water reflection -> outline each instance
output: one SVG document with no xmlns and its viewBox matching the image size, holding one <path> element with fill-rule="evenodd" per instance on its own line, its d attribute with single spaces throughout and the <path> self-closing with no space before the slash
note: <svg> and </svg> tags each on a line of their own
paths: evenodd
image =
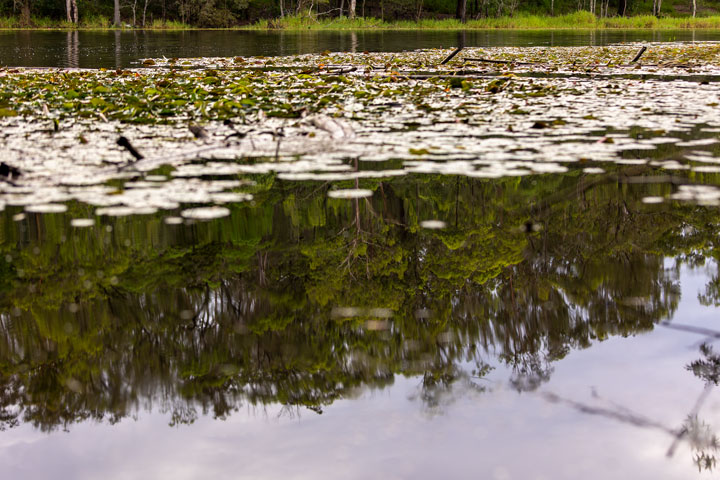
<svg viewBox="0 0 720 480">
<path fill-rule="evenodd" d="M 534 390 L 552 376 L 552 364 L 573 349 L 586 348 L 596 340 L 652 330 L 657 323 L 671 317 L 679 299 L 677 269 L 665 269 L 663 257 L 675 254 L 695 238 L 713 242 L 714 234 L 706 222 L 716 213 L 692 206 L 677 206 L 671 216 L 661 207 L 640 202 L 647 185 L 630 192 L 613 185 L 600 185 L 537 210 L 530 206 L 549 191 L 577 190 L 577 178 L 564 176 L 493 182 L 459 178 L 447 189 L 445 177 L 426 177 L 376 183 L 372 199 L 330 199 L 316 184 L 285 183 L 268 176 L 259 178 L 254 205 L 235 205 L 229 219 L 167 226 L 160 216 L 109 220 L 95 228 L 71 228 L 70 218 L 93 216 L 86 206 L 74 205 L 67 214 L 29 214 L 24 221 L 12 221 L 13 209 L 3 215 L 2 313 L 5 424 L 22 420 L 47 430 L 88 418 L 119 420 L 155 397 L 185 421 L 196 406 L 223 418 L 240 404 L 276 402 L 319 409 L 363 386 L 381 387 L 392 383 L 396 374 L 423 376 L 423 398 L 432 403 L 437 389 L 464 378 L 466 361 L 484 373 L 489 359 L 497 359 L 515 372 L 511 383 L 520 391 Z M 418 228 L 423 218 L 443 219 L 449 227 L 437 230 Z M 543 227 L 529 233 L 523 227 L 529 219 Z"/>
<path fill-rule="evenodd" d="M 115 57 L 115 61 L 114 68 L 119 69 L 123 67 L 122 46 L 121 42 L 122 36 L 120 30 L 115 30 L 114 33 Z"/>
<path fill-rule="evenodd" d="M 67 35 L 67 41 L 66 45 L 67 51 L 67 56 L 66 65 L 72 68 L 76 68 L 80 66 L 79 54 L 80 50 L 79 39 L 79 32 L 76 30 L 72 31 L 68 31 L 66 35 Z"/>
<path fill-rule="evenodd" d="M 115 68 L 137 66 L 140 58 L 223 56 L 227 57 L 259 55 L 269 56 L 319 53 L 327 50 L 356 52 L 369 51 L 401 51 L 430 48 L 449 48 L 457 45 L 457 31 L 376 31 L 342 32 L 195 31 L 159 32 L 138 30 L 128 31 L 78 31 L 70 33 L 54 31 L 9 31 L 0 32 L 0 66 Z M 466 47 L 517 46 L 560 46 L 605 45 L 624 42 L 709 41 L 720 39 L 719 33 L 710 30 L 696 31 L 504 31 L 466 31 Z M 75 49 L 78 53 L 68 56 L 64 53 Z"/>
<path fill-rule="evenodd" d="M 93 217 L 91 207 L 72 203 L 64 214 L 35 214 L 15 221 L 16 209 L 8 208 L 2 215 L 0 265 L 0 423 L 3 429 L 27 424 L 44 431 L 73 428 L 88 420 L 114 423 L 150 409 L 163 412 L 171 425 L 196 423 L 205 415 L 227 420 L 242 407 L 282 405 L 289 412 L 322 412 L 366 389 L 386 389 L 408 376 L 418 382 L 412 398 L 434 415 L 470 394 L 484 397 L 495 388 L 489 378 L 497 371 L 507 372 L 506 382 L 516 392 L 540 392 L 544 399 L 582 413 L 666 433 L 671 441 L 691 445 L 699 468 L 713 468 L 717 446 L 713 431 L 702 421 L 702 395 L 682 426 L 618 404 L 587 402 L 546 389 L 561 359 L 611 338 L 632 336 L 666 326 L 667 333 L 697 328 L 672 319 L 680 301 L 680 271 L 683 265 L 698 266 L 716 254 L 718 209 L 686 203 L 646 204 L 642 199 L 678 188 L 668 183 L 587 183 L 582 175 L 570 174 L 487 180 L 429 175 L 366 181 L 371 198 L 328 198 L 326 184 L 281 181 L 273 174 L 252 176 L 254 202 L 232 205 L 230 217 L 206 222 L 166 223 L 162 215 L 100 219 L 93 227 L 73 228 L 71 219 Z M 717 384 L 717 358 L 711 347 L 703 346 L 698 360 L 687 367 L 708 386 Z M 706 280 L 701 302 L 710 306 L 719 303 L 716 275 Z M 700 340 L 718 338 L 708 329 L 690 332 Z M 444 228 L 421 228 L 426 219 L 443 222 Z M 714 173 L 703 176 L 705 183 L 718 183 Z M 358 187 L 355 180 L 337 186 Z"/>
</svg>

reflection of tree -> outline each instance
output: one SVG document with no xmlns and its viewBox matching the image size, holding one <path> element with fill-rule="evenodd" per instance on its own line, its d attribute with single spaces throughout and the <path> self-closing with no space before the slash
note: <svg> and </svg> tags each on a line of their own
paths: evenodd
<svg viewBox="0 0 720 480">
<path fill-rule="evenodd" d="M 658 421 L 654 420 L 620 405 L 613 403 L 609 406 L 596 404 L 600 399 L 595 392 L 596 402 L 586 403 L 562 397 L 553 393 L 542 392 L 541 397 L 550 402 L 562 404 L 583 414 L 602 417 L 636 427 L 655 430 L 673 437 L 673 442 L 666 456 L 671 457 L 680 441 L 685 440 L 692 451 L 694 464 L 701 470 L 712 470 L 717 462 L 714 454 L 720 446 L 720 441 L 712 430 L 709 425 L 698 419 L 697 414 L 695 410 L 688 416 L 680 428 L 676 429 L 671 428 Z"/>
<path fill-rule="evenodd" d="M 271 176 L 257 178 L 254 206 L 234 206 L 232 216 L 224 220 L 178 228 L 164 226 L 160 218 L 118 219 L 108 230 L 71 230 L 60 216 L 30 216 L 26 230 L 18 230 L 8 215 L 1 226 L 12 263 L 0 263 L 0 285 L 7 286 L 0 302 L 0 373 L 4 425 L 11 426 L 20 419 L 50 429 L 87 418 L 116 420 L 153 405 L 171 415 L 171 424 L 190 423 L 202 412 L 224 419 L 243 403 L 260 405 L 272 402 L 319 411 L 337 399 L 355 394 L 360 387 L 381 388 L 392 383 L 397 374 L 422 377 L 420 398 L 433 409 L 451 388 L 471 388 L 487 371 L 485 358 L 491 354 L 515 368 L 514 383 L 521 390 L 533 389 L 552 374 L 552 362 L 564 357 L 570 349 L 587 347 L 593 340 L 647 330 L 673 312 L 679 296 L 674 274 L 665 270 L 661 254 L 674 253 L 676 233 L 706 210 L 682 210 L 680 219 L 649 208 L 613 184 L 603 183 L 582 190 L 581 199 L 560 196 L 551 204 L 536 209 L 536 199 L 571 190 L 583 179 L 572 175 L 491 181 L 426 176 L 392 181 L 369 181 L 361 186 L 376 191 L 371 200 L 329 199 L 317 184 L 275 183 Z M 438 218 L 450 225 L 444 230 L 421 230 L 419 221 Z M 71 216 L 88 216 L 83 206 L 72 205 Z M 336 307 L 353 307 L 348 315 L 332 315 Z M 542 226 L 541 231 L 523 231 L 528 221 Z M 468 363 L 478 366 L 475 376 L 464 371 Z"/>
<path fill-rule="evenodd" d="M 469 372 L 455 365 L 444 366 L 439 370 L 428 370 L 422 376 L 415 399 L 420 400 L 430 413 L 441 412 L 443 407 L 453 402 L 456 396 L 464 395 L 469 392 L 476 393 L 484 393 L 488 388 L 477 381 L 487 375 L 493 369 L 489 365 L 478 362 L 475 369 Z"/>
<path fill-rule="evenodd" d="M 600 416 L 637 427 L 657 430 L 672 436 L 673 441 L 667 452 L 667 457 L 672 457 L 681 441 L 686 441 L 693 454 L 693 461 L 700 471 L 705 470 L 712 470 L 716 464 L 715 454 L 720 446 L 720 441 L 710 426 L 698 418 L 699 413 L 712 388 L 717 385 L 720 374 L 720 357 L 713 353 L 713 349 L 708 344 L 703 344 L 700 348 L 702 358 L 695 361 L 688 365 L 688 369 L 705 382 L 705 388 L 696 400 L 694 405 L 680 428 L 674 429 L 616 403 L 605 401 L 610 406 L 597 404 L 602 400 L 597 393 L 593 390 L 594 403 L 586 403 L 562 397 L 550 392 L 542 392 L 540 396 L 549 401 L 555 403 L 561 403 L 582 413 L 590 415 Z M 707 331 L 701 330 L 694 332 L 703 335 L 707 335 Z"/>
<path fill-rule="evenodd" d="M 716 458 L 714 453 L 720 448 L 720 441 L 709 425 L 698 419 L 698 416 L 689 416 L 684 423 L 679 435 L 687 440 L 693 452 L 693 460 L 699 471 L 705 470 L 712 471 L 716 464 Z"/>
<path fill-rule="evenodd" d="M 713 470 L 716 464 L 716 453 L 720 447 L 720 441 L 711 427 L 699 418 L 699 413 L 712 388 L 717 385 L 720 378 L 720 356 L 714 354 L 711 346 L 704 344 L 700 347 L 701 358 L 689 364 L 686 368 L 705 382 L 705 388 L 696 400 L 694 405 L 680 428 L 674 429 L 616 403 L 606 401 L 610 406 L 596 404 L 602 400 L 597 393 L 593 390 L 594 403 L 585 403 L 561 397 L 555 394 L 542 391 L 541 396 L 552 403 L 561 403 L 584 414 L 600 416 L 637 427 L 658 430 L 673 437 L 673 441 L 667 452 L 667 457 L 672 457 L 681 441 L 686 441 L 692 452 L 693 460 L 699 471 L 706 470 Z M 706 335 L 706 331 L 698 331 L 701 335 Z"/>
</svg>

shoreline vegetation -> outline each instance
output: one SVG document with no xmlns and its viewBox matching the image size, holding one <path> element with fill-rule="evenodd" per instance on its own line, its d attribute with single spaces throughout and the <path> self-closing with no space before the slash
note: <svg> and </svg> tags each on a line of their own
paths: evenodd
<svg viewBox="0 0 720 480">
<path fill-rule="evenodd" d="M 293 31 L 321 30 L 332 31 L 351 30 L 355 31 L 370 30 L 614 30 L 631 29 L 664 30 L 720 29 L 720 15 L 701 17 L 657 17 L 649 15 L 606 17 L 598 17 L 590 12 L 582 11 L 564 15 L 550 16 L 522 14 L 502 17 L 474 19 L 463 23 L 456 19 L 431 19 L 388 21 L 370 17 L 350 19 L 346 17 L 332 18 L 324 18 L 311 15 L 288 16 L 274 19 L 263 19 L 251 24 L 222 28 L 202 28 L 175 21 L 154 21 L 141 28 L 128 25 L 114 27 L 109 19 L 100 16 L 84 19 L 77 23 L 41 18 L 33 18 L 28 26 L 23 26 L 19 17 L 8 17 L 0 18 L 0 30 L 123 30 L 127 31 L 140 30 L 170 31 L 191 30 L 244 30 L 253 31 L 272 30 Z"/>
</svg>

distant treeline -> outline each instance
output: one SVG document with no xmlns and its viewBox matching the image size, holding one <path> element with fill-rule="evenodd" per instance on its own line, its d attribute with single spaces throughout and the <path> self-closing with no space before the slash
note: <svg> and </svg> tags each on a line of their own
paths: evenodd
<svg viewBox="0 0 720 480">
<path fill-rule="evenodd" d="M 516 17 L 525 15 L 554 16 L 582 11 L 591 13 L 598 18 L 650 15 L 658 17 L 690 17 L 716 14 L 720 9 L 720 0 L 590 0 L 173 0 L 0 0 L 0 27 L 109 27 L 113 26 L 138 27 L 202 27 L 221 28 L 255 24 L 270 28 L 291 28 L 307 20 L 324 22 L 341 17 L 352 19 L 373 18 L 384 22 L 419 21 L 430 19 L 457 19 L 462 22 L 483 19 Z M 374 25 L 360 22 L 358 28 L 368 28 Z"/>
</svg>

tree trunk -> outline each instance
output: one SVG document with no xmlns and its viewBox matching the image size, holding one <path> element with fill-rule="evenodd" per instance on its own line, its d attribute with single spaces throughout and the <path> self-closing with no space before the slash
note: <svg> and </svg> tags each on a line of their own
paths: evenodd
<svg viewBox="0 0 720 480">
<path fill-rule="evenodd" d="M 345 0 L 340 0 L 340 4 L 339 7 L 340 11 L 339 16 L 341 17 L 343 16 L 343 12 L 345 7 Z"/>
<path fill-rule="evenodd" d="M 68 23 L 72 22 L 72 7 L 71 0 L 66 0 L 66 5 L 67 21 Z"/>
<path fill-rule="evenodd" d="M 30 0 L 24 0 L 21 5 L 20 14 L 20 20 L 21 26 L 30 26 L 31 22 Z"/>
<path fill-rule="evenodd" d="M 554 0 L 551 0 L 551 13 L 550 11 L 551 16 L 554 16 Z"/>
<path fill-rule="evenodd" d="M 617 14 L 620 16 L 625 16 L 625 14 L 627 6 L 627 0 L 618 0 L 618 5 Z"/>
<path fill-rule="evenodd" d="M 466 18 L 467 0 L 457 0 L 456 7 L 456 19 L 460 20 L 462 23 L 466 23 Z"/>
<path fill-rule="evenodd" d="M 146 23 L 146 12 L 148 4 L 148 0 L 144 0 L 143 14 L 142 17 L 142 26 L 145 27 Z"/>
<path fill-rule="evenodd" d="M 350 19 L 354 19 L 355 17 L 356 4 L 356 0 L 350 0 L 349 5 L 349 9 L 348 16 Z"/>
<path fill-rule="evenodd" d="M 77 4 L 77 0 L 71 0 L 72 10 L 73 15 L 72 22 L 76 25 L 78 24 L 79 20 L 79 16 Z"/>
<path fill-rule="evenodd" d="M 120 27 L 120 21 L 121 23 L 120 16 L 120 5 L 119 0 L 114 0 L 114 13 L 113 22 L 114 26 L 119 27 Z"/>
<path fill-rule="evenodd" d="M 694 19 L 696 16 L 697 0 L 693 0 L 693 4 L 692 15 Z"/>
</svg>

